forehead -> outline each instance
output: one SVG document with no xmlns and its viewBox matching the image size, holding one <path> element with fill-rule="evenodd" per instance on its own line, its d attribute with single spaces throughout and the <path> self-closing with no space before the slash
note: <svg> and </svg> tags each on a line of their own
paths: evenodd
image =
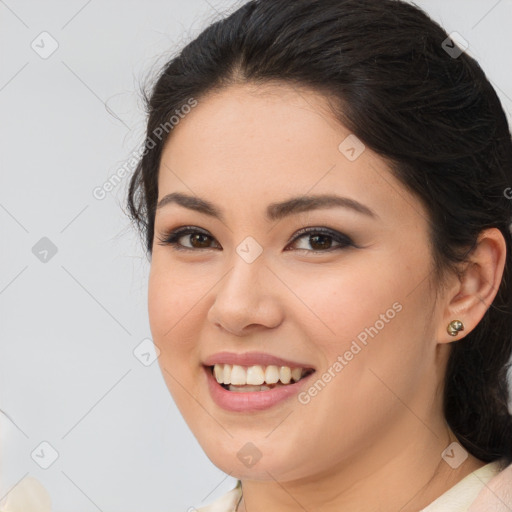
<svg viewBox="0 0 512 512">
<path fill-rule="evenodd" d="M 318 155 L 313 161 L 323 162 L 328 153 L 337 149 L 337 142 L 343 129 L 330 113 L 326 98 L 311 90 L 282 84 L 256 86 L 252 84 L 231 86 L 200 98 L 196 107 L 172 130 L 164 149 L 164 154 L 169 154 L 171 159 L 180 158 L 182 151 L 187 153 L 187 159 L 191 161 L 215 157 L 214 165 L 224 164 L 230 168 L 236 162 L 246 163 L 241 169 L 257 166 L 260 161 L 264 161 L 267 168 L 270 160 L 274 161 L 276 166 L 287 161 L 298 161 L 304 155 L 311 161 L 313 151 Z M 194 155 L 189 154 L 192 145 L 195 150 Z"/>
<path fill-rule="evenodd" d="M 312 90 L 279 84 L 266 86 L 236 85 L 199 99 L 196 107 L 175 126 L 164 147 L 159 174 L 159 198 L 168 193 L 177 191 L 212 198 L 215 203 L 227 205 L 259 205 L 262 212 L 269 203 L 297 195 L 335 193 L 369 204 L 378 214 L 410 215 L 410 209 L 421 210 L 419 200 L 411 195 L 392 175 L 386 162 L 364 145 L 344 126 L 334 118 L 326 97 Z"/>
</svg>

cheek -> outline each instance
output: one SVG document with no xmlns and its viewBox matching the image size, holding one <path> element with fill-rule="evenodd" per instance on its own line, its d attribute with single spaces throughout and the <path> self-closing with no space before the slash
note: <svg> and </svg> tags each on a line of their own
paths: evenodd
<svg viewBox="0 0 512 512">
<path fill-rule="evenodd" d="M 202 294 L 196 284 L 184 282 L 177 272 L 161 271 L 158 265 L 152 266 L 148 284 L 148 311 L 149 321 L 154 343 L 160 349 L 161 357 L 167 366 L 177 368 L 178 364 L 182 364 L 183 358 L 189 355 L 196 347 L 198 323 L 198 316 L 203 314 L 201 302 L 199 300 Z"/>
<path fill-rule="evenodd" d="M 182 274 L 176 270 L 168 269 L 172 265 L 168 265 L 158 257 L 153 259 L 150 272 L 148 286 L 148 307 L 149 319 L 153 335 L 159 340 L 171 338 L 175 331 L 182 328 L 180 324 L 186 317 L 187 312 L 191 310 L 193 305 L 197 300 L 200 290 L 194 290 L 194 283 L 185 281 Z"/>
<path fill-rule="evenodd" d="M 316 273 L 301 273 L 289 274 L 285 279 L 300 301 L 292 296 L 297 325 L 302 325 L 311 330 L 311 340 L 320 337 L 328 341 L 328 345 L 332 348 L 341 350 L 345 344 L 379 319 L 379 315 L 390 309 L 401 293 L 397 289 L 397 284 L 388 284 L 384 276 L 377 277 L 376 272 L 366 268 L 357 269 L 339 268 L 332 268 Z"/>
<path fill-rule="evenodd" d="M 421 285 L 411 294 L 412 285 L 405 266 L 389 265 L 376 266 L 372 264 L 349 272 L 344 268 L 309 276 L 303 275 L 294 281 L 289 277 L 290 287 L 302 301 L 295 309 L 294 323 L 301 325 L 307 337 L 316 347 L 323 361 L 323 371 L 332 372 L 325 377 L 334 383 L 327 386 L 332 390 L 341 385 L 342 391 L 336 398 L 344 397 L 347 387 L 358 386 L 361 394 L 371 400 L 372 388 L 383 386 L 369 369 L 402 387 L 406 387 L 413 376 L 404 371 L 404 367 L 412 369 L 428 362 L 424 339 L 424 309 L 429 300 L 427 290 Z M 416 327 L 411 333 L 411 324 Z M 333 372 L 337 378 L 332 378 Z"/>
<path fill-rule="evenodd" d="M 152 333 L 155 342 L 161 342 L 175 322 L 175 318 L 180 312 L 180 304 L 172 284 L 172 281 L 152 266 L 148 284 L 148 315 Z"/>
<path fill-rule="evenodd" d="M 198 315 L 205 314 L 201 310 L 201 303 L 197 301 L 201 295 L 200 290 L 192 286 L 188 286 L 178 272 L 169 272 L 165 266 L 163 271 L 160 265 L 152 263 L 148 285 L 148 310 L 150 327 L 154 343 L 158 348 L 160 352 L 158 360 L 162 375 L 171 394 L 182 415 L 187 419 L 192 418 L 199 414 L 189 393 L 197 394 L 197 387 L 200 381 L 202 367 L 197 363 L 198 359 Z"/>
<path fill-rule="evenodd" d="M 428 289 L 421 285 L 411 294 L 410 281 L 396 273 L 394 282 L 387 280 L 391 276 L 347 278 L 343 282 L 344 287 L 337 290 L 330 288 L 331 300 L 326 300 L 319 292 L 315 306 L 316 311 L 336 334 L 320 336 L 310 329 L 311 335 L 323 352 L 325 364 L 319 377 L 318 391 L 313 390 L 304 397 L 304 402 L 310 402 L 318 420 L 318 429 L 323 424 L 333 429 L 329 435 L 339 435 L 338 428 L 347 436 L 356 431 L 361 422 L 370 430 L 378 427 L 379 422 L 388 420 L 398 412 L 396 395 L 409 404 L 414 401 L 414 397 L 428 381 L 425 376 L 432 363 L 426 331 L 428 327 L 423 311 L 429 300 Z M 346 416 L 347 411 L 357 411 L 357 418 L 347 418 L 342 427 L 334 419 Z"/>
</svg>

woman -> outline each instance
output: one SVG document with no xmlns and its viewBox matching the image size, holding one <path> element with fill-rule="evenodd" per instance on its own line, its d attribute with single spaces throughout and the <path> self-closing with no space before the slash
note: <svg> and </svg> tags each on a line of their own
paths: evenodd
<svg viewBox="0 0 512 512">
<path fill-rule="evenodd" d="M 512 142 L 503 108 L 479 65 L 418 8 L 398 0 L 253 0 L 205 30 L 164 67 L 149 97 L 146 148 L 130 184 L 128 204 L 132 217 L 141 229 L 151 261 L 148 304 L 151 329 L 165 381 L 181 413 L 212 463 L 239 480 L 234 489 L 203 511 L 429 511 L 510 510 L 512 479 L 512 419 L 508 407 L 507 369 L 512 347 L 511 240 L 512 201 L 506 195 L 512 184 Z"/>
</svg>

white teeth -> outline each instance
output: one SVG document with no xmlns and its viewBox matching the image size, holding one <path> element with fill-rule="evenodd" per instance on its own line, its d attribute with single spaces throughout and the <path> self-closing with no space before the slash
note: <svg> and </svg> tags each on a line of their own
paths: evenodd
<svg viewBox="0 0 512 512">
<path fill-rule="evenodd" d="M 223 368 L 223 379 L 222 383 L 225 384 L 230 384 L 231 382 L 231 365 L 227 364 L 225 364 Z M 222 368 L 222 365 L 218 365 L 221 366 Z"/>
<path fill-rule="evenodd" d="M 247 367 L 238 365 L 220 364 L 215 364 L 213 368 L 213 373 L 216 380 L 219 384 L 238 386 L 257 386 L 260 391 L 263 384 L 273 385 L 278 383 L 287 384 L 291 382 L 296 382 L 300 380 L 304 371 L 302 368 L 292 368 L 285 366 L 270 365 L 265 367 L 260 365 L 254 365 Z M 244 388 L 245 392 L 250 389 Z"/>
<path fill-rule="evenodd" d="M 241 392 L 248 392 L 263 391 L 267 391 L 271 389 L 270 387 L 266 386 L 238 386 L 230 385 L 228 389 L 230 390 L 228 391 Z"/>
<path fill-rule="evenodd" d="M 260 366 L 251 366 L 247 369 L 246 376 L 246 383 L 249 385 L 262 385 L 265 381 L 265 374 L 263 368 Z"/>
<path fill-rule="evenodd" d="M 295 368 L 291 370 L 291 377 L 296 383 L 299 379 L 300 380 L 302 373 L 302 369 L 300 368 Z"/>
<path fill-rule="evenodd" d="M 280 371 L 280 380 L 283 384 L 287 384 L 290 382 L 291 378 L 291 370 L 290 368 L 285 366 L 281 366 Z"/>
<path fill-rule="evenodd" d="M 278 382 L 280 374 L 279 373 L 279 369 L 277 366 L 271 365 L 266 367 L 265 372 L 265 382 L 268 384 L 274 384 Z M 301 368 L 300 371 L 302 372 Z"/>
<path fill-rule="evenodd" d="M 215 365 L 214 368 L 214 375 L 218 383 L 223 383 L 224 373 L 224 368 L 219 365 Z"/>
<path fill-rule="evenodd" d="M 242 366 L 237 365 L 233 365 L 231 372 L 231 376 L 230 383 L 234 385 L 243 385 L 247 384 L 247 374 L 245 370 Z"/>
</svg>

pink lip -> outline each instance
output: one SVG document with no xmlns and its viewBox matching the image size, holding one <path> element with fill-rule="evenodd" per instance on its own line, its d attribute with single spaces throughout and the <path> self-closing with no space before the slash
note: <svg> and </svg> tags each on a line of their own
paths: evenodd
<svg viewBox="0 0 512 512">
<path fill-rule="evenodd" d="M 296 395 L 309 381 L 314 372 L 304 377 L 299 382 L 278 387 L 265 391 L 243 392 L 232 392 L 223 388 L 216 380 L 212 373 L 211 368 L 207 366 L 203 366 L 210 394 L 215 403 L 220 407 L 231 412 L 244 412 L 259 411 L 267 409 L 283 401 Z"/>
<path fill-rule="evenodd" d="M 220 352 L 207 357 L 203 364 L 206 366 L 212 366 L 215 364 L 227 364 L 245 366 L 257 365 L 266 366 L 270 365 L 283 366 L 287 366 L 293 369 L 294 368 L 314 369 L 311 365 L 303 363 L 283 359 L 269 354 L 258 352 L 248 352 L 239 354 L 230 352 Z"/>
</svg>

